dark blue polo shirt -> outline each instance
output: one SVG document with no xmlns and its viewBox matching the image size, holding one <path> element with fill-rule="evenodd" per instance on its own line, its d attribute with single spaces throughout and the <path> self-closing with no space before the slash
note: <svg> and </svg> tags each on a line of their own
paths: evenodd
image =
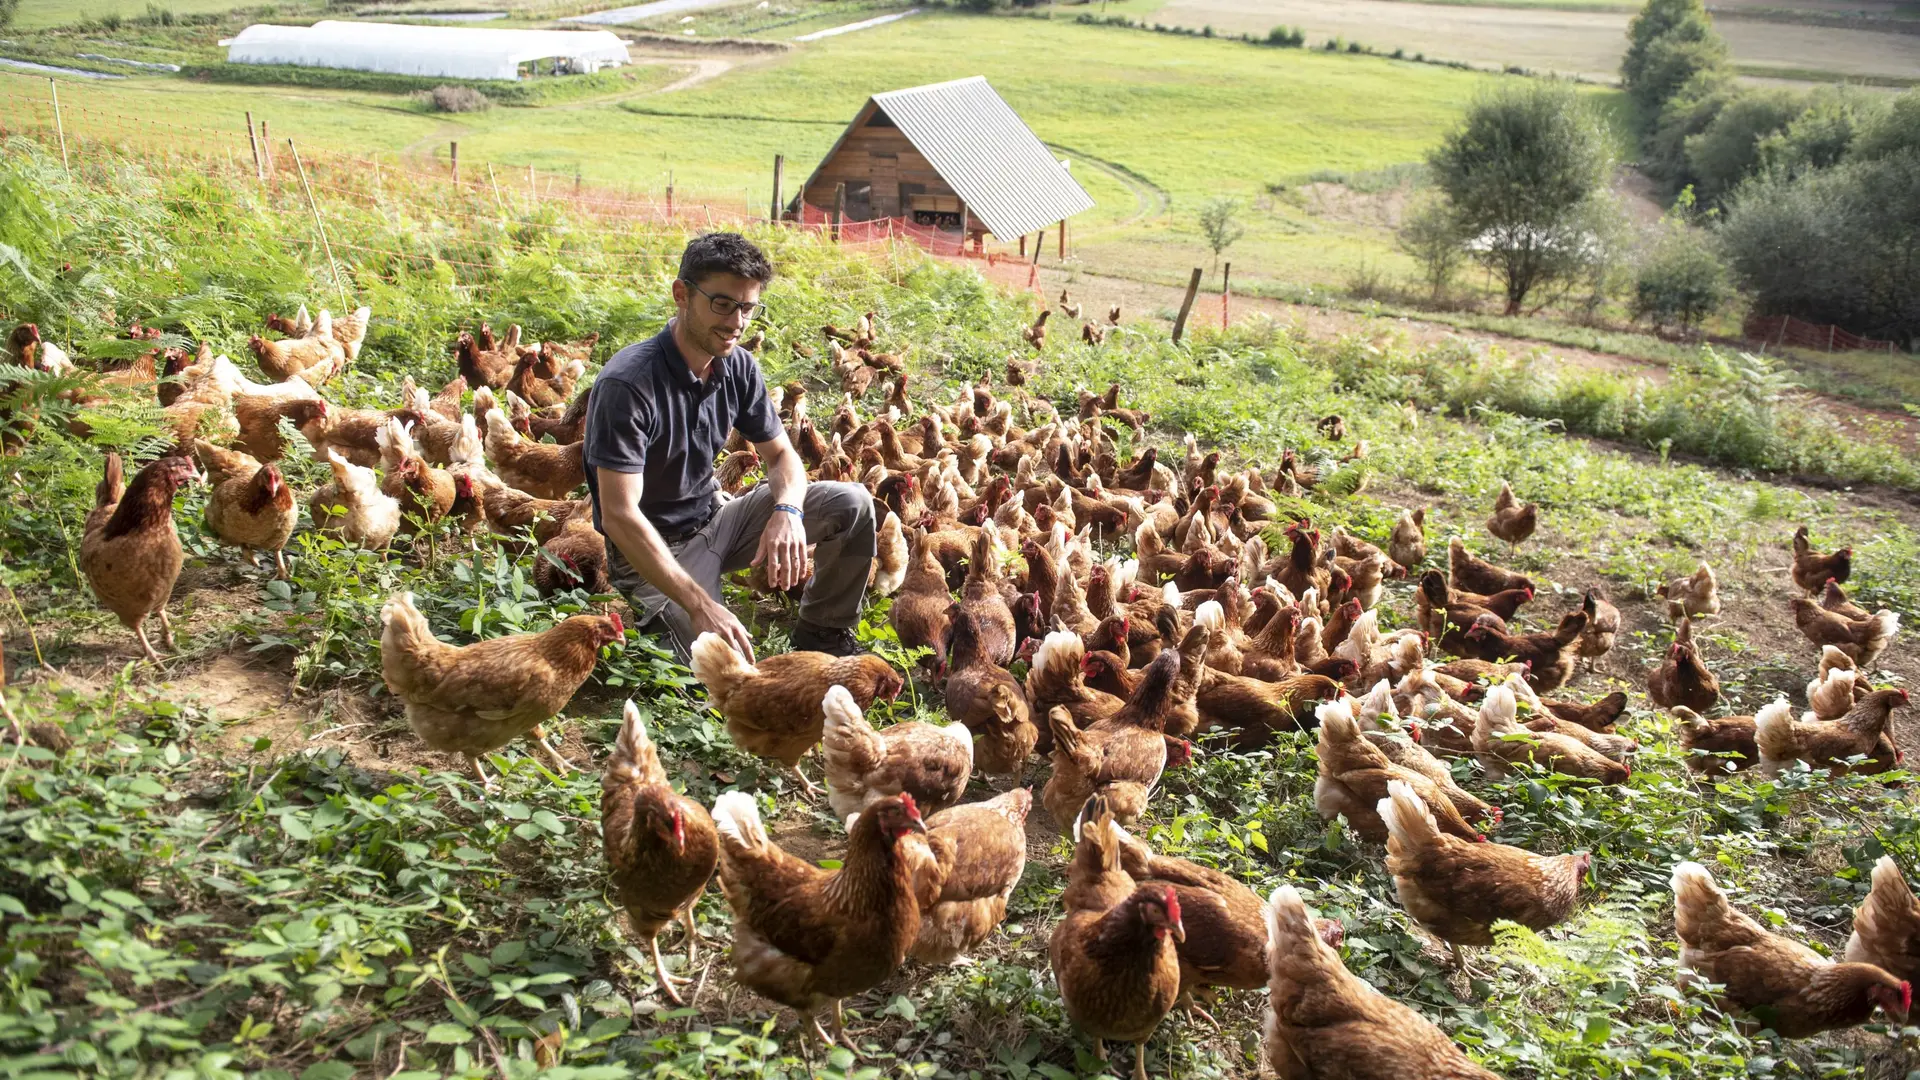
<svg viewBox="0 0 1920 1080">
<path fill-rule="evenodd" d="M 732 430 L 737 428 L 750 443 L 769 441 L 783 432 L 753 355 L 737 345 L 725 357 L 717 357 L 705 380 L 695 379 L 673 339 L 671 322 L 657 336 L 621 349 L 607 362 L 594 383 L 583 445 L 587 482 L 594 501 L 594 524 L 601 528 L 602 516 L 595 469 L 643 474 L 640 510 L 663 535 L 672 536 L 700 525 L 706 517 L 717 486 L 714 470 L 716 458 Z"/>
</svg>

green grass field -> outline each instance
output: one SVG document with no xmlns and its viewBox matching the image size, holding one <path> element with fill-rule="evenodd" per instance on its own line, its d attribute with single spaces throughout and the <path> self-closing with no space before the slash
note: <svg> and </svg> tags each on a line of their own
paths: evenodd
<svg viewBox="0 0 1920 1080">
<path fill-rule="evenodd" d="M 1260 200 L 1267 185 L 1325 170 L 1364 170 L 1417 161 L 1492 76 L 1410 63 L 1076 25 L 1064 20 L 985 18 L 929 13 L 878 29 L 821 41 L 778 57 L 742 59 L 734 68 L 692 88 L 660 96 L 651 92 L 689 68 L 691 60 L 633 69 L 633 89 L 560 106 L 458 115 L 427 115 L 391 94 L 146 78 L 63 90 L 72 106 L 227 131 L 239 130 L 244 110 L 313 146 L 445 158 L 449 141 L 460 141 L 462 161 L 583 175 L 589 182 L 660 191 L 671 173 L 682 198 L 764 205 L 775 153 L 787 155 L 791 186 L 806 175 L 867 96 L 881 90 L 983 73 L 1043 139 L 1078 162 L 1075 173 L 1099 206 L 1074 224 L 1082 258 L 1131 273 L 1178 276 L 1206 254 L 1193 220 L 1199 203 L 1219 193 Z M 1249 275 L 1336 285 L 1364 259 L 1402 270 L 1383 232 L 1317 216 L 1281 200 L 1270 210 L 1249 209 L 1249 233 L 1234 250 Z M 837 5 L 828 22 L 865 16 Z M 778 38 L 801 30 L 791 25 L 768 32 Z M 10 91 L 37 97 L 43 84 Z"/>
<path fill-rule="evenodd" d="M 69 25 L 110 16 L 129 18 L 145 14 L 150 6 L 149 0 L 22 0 L 11 28 L 17 30 L 27 30 Z M 166 0 L 158 5 L 172 10 L 176 15 L 225 12 L 244 5 L 237 0 Z"/>
</svg>

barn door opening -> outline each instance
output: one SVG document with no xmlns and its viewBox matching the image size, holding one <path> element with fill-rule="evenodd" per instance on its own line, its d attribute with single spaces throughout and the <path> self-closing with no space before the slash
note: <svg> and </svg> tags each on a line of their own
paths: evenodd
<svg viewBox="0 0 1920 1080">
<path fill-rule="evenodd" d="M 873 184 L 866 182 L 852 182 L 847 185 L 846 214 L 849 221 L 863 221 L 872 220 L 875 216 L 873 209 Z"/>
<path fill-rule="evenodd" d="M 898 157 L 892 154 L 870 154 L 873 217 L 901 217 L 900 186 L 898 180 Z"/>
</svg>

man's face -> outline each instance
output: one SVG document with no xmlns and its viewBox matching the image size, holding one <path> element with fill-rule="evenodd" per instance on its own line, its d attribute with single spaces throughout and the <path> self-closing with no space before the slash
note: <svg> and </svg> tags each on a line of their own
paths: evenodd
<svg viewBox="0 0 1920 1080">
<path fill-rule="evenodd" d="M 677 278 L 673 284 L 673 293 L 681 325 L 688 341 L 703 352 L 715 356 L 725 356 L 739 340 L 749 320 L 740 304 L 756 304 L 763 286 L 755 280 L 729 273 L 717 273 L 693 285 Z M 735 308 L 724 316 L 714 312 L 715 298 L 722 298 L 721 306 Z"/>
</svg>

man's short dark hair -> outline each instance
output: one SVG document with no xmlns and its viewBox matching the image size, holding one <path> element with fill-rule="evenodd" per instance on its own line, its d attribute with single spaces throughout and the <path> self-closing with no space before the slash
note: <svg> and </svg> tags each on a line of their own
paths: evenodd
<svg viewBox="0 0 1920 1080">
<path fill-rule="evenodd" d="M 768 260 L 759 248 L 738 233 L 713 232 L 700 235 L 691 241 L 683 251 L 678 272 L 680 278 L 698 284 L 717 274 L 728 273 L 759 282 L 763 286 L 773 279 L 774 272 Z"/>
</svg>

